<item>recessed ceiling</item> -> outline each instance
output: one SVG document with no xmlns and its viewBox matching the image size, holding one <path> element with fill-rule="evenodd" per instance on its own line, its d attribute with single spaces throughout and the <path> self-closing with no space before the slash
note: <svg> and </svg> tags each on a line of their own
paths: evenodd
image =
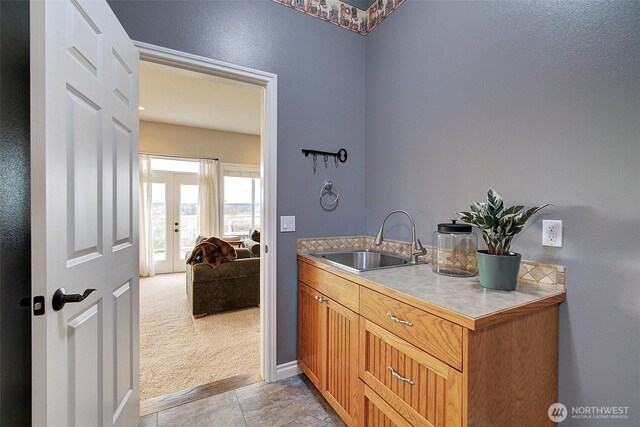
<svg viewBox="0 0 640 427">
<path fill-rule="evenodd" d="M 256 135 L 260 134 L 262 87 L 205 74 L 149 62 L 140 61 L 140 119 L 150 121 Z"/>
</svg>

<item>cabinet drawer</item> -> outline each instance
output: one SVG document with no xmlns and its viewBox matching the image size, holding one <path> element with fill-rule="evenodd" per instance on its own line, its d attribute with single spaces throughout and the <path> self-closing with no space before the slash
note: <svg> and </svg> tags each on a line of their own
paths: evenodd
<svg viewBox="0 0 640 427">
<path fill-rule="evenodd" d="M 374 291 L 361 287 L 360 296 L 360 314 L 400 337 L 457 369 L 462 371 L 462 327 L 446 320 Z"/>
<path fill-rule="evenodd" d="M 360 318 L 359 373 L 361 380 L 412 425 L 425 427 L 436 426 L 458 427 L 462 425 L 462 374 L 450 366 L 399 338 L 371 322 Z"/>
<path fill-rule="evenodd" d="M 313 288 L 342 305 L 357 313 L 359 306 L 359 285 L 353 282 L 347 280 L 301 261 L 298 261 L 298 280 Z"/>
<path fill-rule="evenodd" d="M 358 394 L 360 403 L 358 425 L 364 427 L 402 427 L 407 426 L 410 424 L 403 418 L 386 402 L 361 381 L 360 381 Z"/>
</svg>

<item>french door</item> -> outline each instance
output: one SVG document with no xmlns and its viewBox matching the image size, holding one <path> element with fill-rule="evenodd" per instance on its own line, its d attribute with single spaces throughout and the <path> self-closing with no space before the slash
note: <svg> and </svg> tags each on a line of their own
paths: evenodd
<svg viewBox="0 0 640 427">
<path fill-rule="evenodd" d="M 197 237 L 198 193 L 198 175 L 190 174 L 166 172 L 152 172 L 152 226 L 155 268 L 156 273 L 184 272 L 186 268 L 186 253 L 193 249 Z"/>
</svg>

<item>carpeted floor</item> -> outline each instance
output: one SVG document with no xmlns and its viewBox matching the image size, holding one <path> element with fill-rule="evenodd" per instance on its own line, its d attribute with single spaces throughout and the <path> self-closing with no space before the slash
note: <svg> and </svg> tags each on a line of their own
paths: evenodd
<svg viewBox="0 0 640 427">
<path fill-rule="evenodd" d="M 200 319 L 194 319 L 190 313 L 188 301 L 185 291 L 185 273 L 159 275 L 149 278 L 140 278 L 140 376 L 141 400 L 147 399 L 205 384 L 240 374 L 259 373 L 259 308 L 254 308 L 208 316 Z"/>
</svg>

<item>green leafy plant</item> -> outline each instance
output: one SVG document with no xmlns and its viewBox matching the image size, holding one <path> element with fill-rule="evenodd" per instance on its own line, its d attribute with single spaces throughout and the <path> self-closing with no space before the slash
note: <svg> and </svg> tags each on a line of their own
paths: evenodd
<svg viewBox="0 0 640 427">
<path fill-rule="evenodd" d="M 461 220 L 469 224 L 476 226 L 482 233 L 483 238 L 488 247 L 489 254 L 496 255 L 509 255 L 512 240 L 523 228 L 529 218 L 549 204 L 530 208 L 523 212 L 524 206 L 516 205 L 505 209 L 503 199 L 494 189 L 490 187 L 487 193 L 487 203 L 472 202 L 469 212 L 457 212 Z"/>
</svg>

